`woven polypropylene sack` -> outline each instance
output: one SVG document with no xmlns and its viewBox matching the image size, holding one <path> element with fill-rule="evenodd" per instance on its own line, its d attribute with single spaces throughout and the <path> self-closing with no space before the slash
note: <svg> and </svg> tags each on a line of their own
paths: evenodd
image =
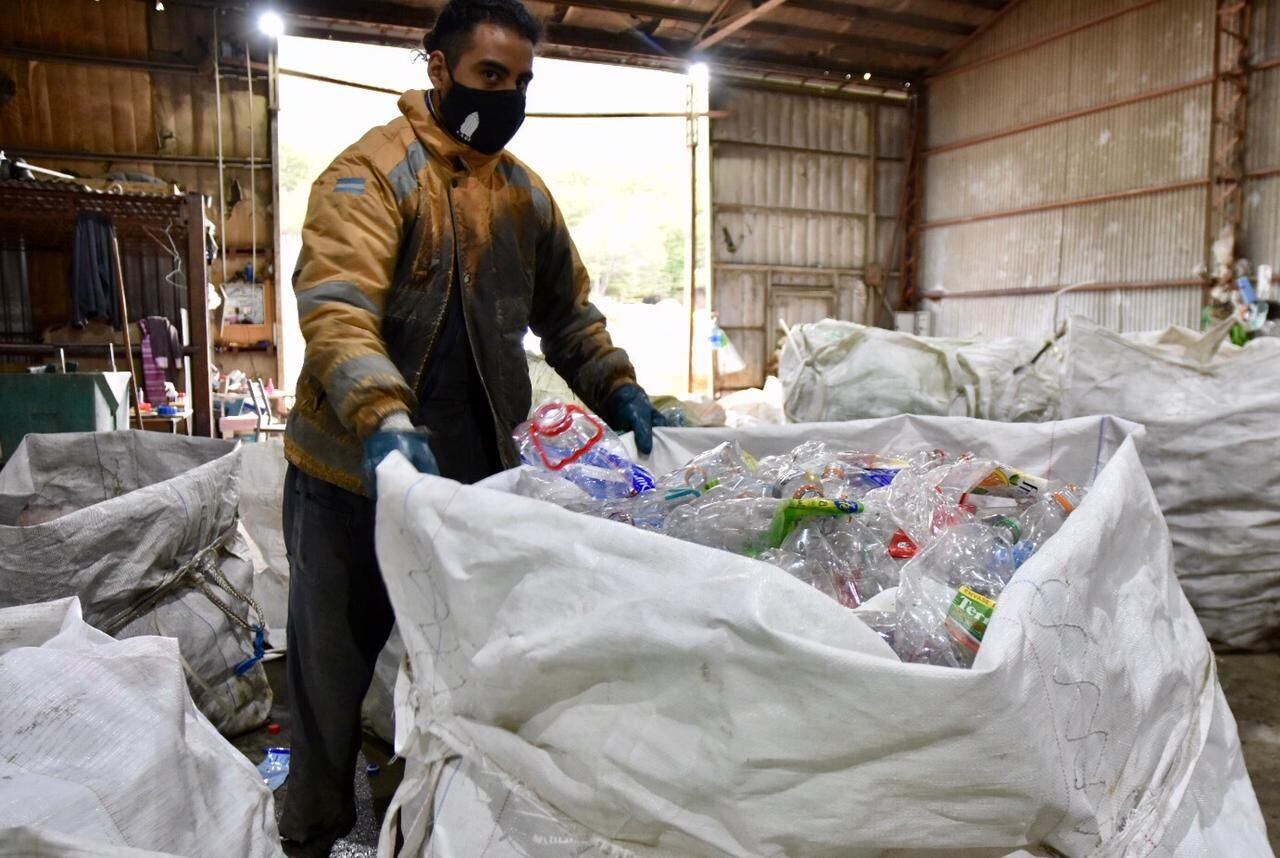
<svg viewBox="0 0 1280 858">
<path fill-rule="evenodd" d="M 576 849 L 586 840 L 606 855 L 823 858 L 877 856 L 1002 856 L 1019 852 L 1101 856 L 1269 855 L 1264 826 L 1203 632 L 1174 577 L 1168 534 L 1137 454 L 1138 426 L 1103 417 L 1042 424 L 1000 424 L 960 418 L 898 418 L 847 423 L 658 432 L 652 466 L 662 472 L 731 437 L 757 455 L 776 454 L 813 439 L 862 450 L 944 449 L 998 458 L 1047 477 L 1093 484 L 1087 500 L 1006 587 L 971 671 L 902 663 L 880 638 L 839 604 L 773 566 L 512 495 L 513 472 L 473 487 L 419 474 L 399 456 L 379 468 L 378 554 L 409 659 L 397 682 L 396 746 L 413 764 L 389 816 L 420 836 L 406 839 L 407 854 L 448 858 L 561 856 L 554 831 L 523 827 L 501 787 L 539 819 L 552 815 Z M 463 821 L 451 814 L 446 762 L 457 756 L 466 798 Z M 491 832 L 478 841 L 462 825 Z M 464 851 L 440 851 L 451 837 Z"/>
<path fill-rule="evenodd" d="M 0 855 L 135 858 L 156 853 L 202 858 L 272 858 L 281 854 L 270 792 L 250 762 L 223 738 L 194 705 L 185 683 L 177 644 L 172 638 L 144 637 L 116 640 L 84 623 L 75 597 L 61 601 L 0 609 L 0 755 Z"/>
<path fill-rule="evenodd" d="M 929 416 L 959 415 L 1012 422 L 1037 422 L 1056 418 L 1057 368 L 1042 360 L 1046 340 L 1034 337 L 961 339 L 926 337 L 834 320 L 826 320 L 793 328 L 782 351 L 779 370 L 787 418 L 796 422 L 825 422 L 909 414 Z"/>
<path fill-rule="evenodd" d="M 200 709 L 222 731 L 230 736 L 261 725 L 269 714 L 272 697 L 261 663 L 253 663 L 255 634 L 249 627 L 263 622 L 252 607 L 253 568 L 237 522 L 238 455 L 234 444 L 225 441 L 140 432 L 35 434 L 26 438 L 0 473 L 0 608 L 79 596 L 87 622 L 115 636 L 164 634 L 178 640 L 192 695 Z"/>
<path fill-rule="evenodd" d="M 1201 334 L 1177 328 L 1141 336 L 1116 334 L 1082 318 L 1072 318 L 1068 339 L 1062 411 L 1072 416 L 1106 413 L 1144 424 L 1148 432 L 1140 455 L 1169 527 L 1177 574 L 1210 639 L 1231 647 L 1250 649 L 1280 648 L 1280 340 L 1262 337 L 1241 348 L 1219 342 L 1221 331 Z"/>
</svg>

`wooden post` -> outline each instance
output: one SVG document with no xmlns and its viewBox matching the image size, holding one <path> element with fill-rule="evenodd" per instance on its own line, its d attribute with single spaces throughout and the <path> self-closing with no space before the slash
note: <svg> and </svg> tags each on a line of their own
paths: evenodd
<svg viewBox="0 0 1280 858">
<path fill-rule="evenodd" d="M 201 193 L 187 193 L 186 210 L 188 311 L 191 341 L 193 347 L 190 396 L 193 413 L 193 433 L 198 436 L 213 437 L 210 369 L 212 362 L 212 352 L 208 320 L 208 283 L 205 256 L 203 199 Z"/>
<path fill-rule="evenodd" d="M 130 377 L 130 386 L 133 396 L 137 426 L 139 430 L 143 429 L 141 406 L 142 399 L 139 394 L 133 354 L 132 342 L 125 287 L 119 244 L 113 229 L 112 240 L 112 252 L 115 274 L 117 293 L 124 333 L 125 348 Z M 63 370 L 65 373 L 65 358 L 63 358 Z"/>
</svg>

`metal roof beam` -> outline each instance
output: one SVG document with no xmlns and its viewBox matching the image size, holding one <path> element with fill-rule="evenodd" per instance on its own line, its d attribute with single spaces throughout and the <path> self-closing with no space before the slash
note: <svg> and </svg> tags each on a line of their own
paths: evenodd
<svg viewBox="0 0 1280 858">
<path fill-rule="evenodd" d="M 786 38 L 792 38 L 821 43 L 838 44 L 842 46 L 935 59 L 942 56 L 946 52 L 945 48 L 858 35 L 843 32 L 764 22 L 757 22 L 750 27 L 750 32 Z"/>
<path fill-rule="evenodd" d="M 977 29 L 976 25 L 947 19 L 902 12 L 898 12 L 834 0 L 791 0 L 790 7 L 821 13 L 845 20 L 860 21 L 873 21 L 906 28 L 965 36 L 969 35 Z"/>
<path fill-rule="evenodd" d="M 695 42 L 691 50 L 695 52 L 704 50 L 718 43 L 733 33 L 788 2 L 788 0 L 765 0 L 765 2 L 746 13 L 730 20 L 710 34 Z"/>
<path fill-rule="evenodd" d="M 964 36 L 969 35 L 977 29 L 976 25 L 935 17 L 888 11 L 883 9 L 835 0 L 790 0 L 789 5 L 796 8 L 828 15 L 844 21 L 870 21 L 926 31 Z M 666 20 L 710 26 L 719 20 L 718 16 L 708 17 L 692 8 L 661 6 L 649 3 L 626 0 L 566 0 L 566 5 L 587 10 L 613 12 L 638 18 L 662 17 Z M 745 29 L 757 31 L 762 22 L 752 22 Z"/>
</svg>

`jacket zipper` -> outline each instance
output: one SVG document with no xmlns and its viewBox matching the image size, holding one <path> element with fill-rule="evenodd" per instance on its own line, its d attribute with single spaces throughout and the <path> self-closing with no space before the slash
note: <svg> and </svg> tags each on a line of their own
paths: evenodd
<svg viewBox="0 0 1280 858">
<path fill-rule="evenodd" d="M 465 274 L 462 273 L 462 269 L 455 215 L 452 199 L 453 182 L 446 188 L 454 246 L 454 265 L 460 279 L 459 285 L 460 293 L 459 297 L 465 328 L 468 338 L 468 347 L 483 388 L 498 441 L 500 459 L 504 459 L 501 430 L 496 410 L 481 366 L 476 353 L 475 338 L 466 304 Z"/>
</svg>

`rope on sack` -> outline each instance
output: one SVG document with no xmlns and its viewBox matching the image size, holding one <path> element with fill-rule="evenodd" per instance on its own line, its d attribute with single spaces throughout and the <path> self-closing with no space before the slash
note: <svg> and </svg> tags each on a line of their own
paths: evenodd
<svg viewBox="0 0 1280 858">
<path fill-rule="evenodd" d="M 253 655 L 235 666 L 232 672 L 240 677 L 261 661 L 265 653 L 265 630 L 262 609 L 253 596 L 240 591 L 220 571 L 216 561 L 220 552 L 225 549 L 237 533 L 237 527 L 232 527 L 209 545 L 199 551 L 186 563 L 177 569 L 172 577 L 158 585 L 118 616 L 101 625 L 103 631 L 113 636 L 153 608 L 162 598 L 184 586 L 189 586 L 198 590 L 235 625 L 250 633 L 253 638 Z M 210 580 L 231 597 L 238 599 L 251 607 L 259 623 L 251 624 L 236 614 L 228 604 L 213 591 Z"/>
</svg>

